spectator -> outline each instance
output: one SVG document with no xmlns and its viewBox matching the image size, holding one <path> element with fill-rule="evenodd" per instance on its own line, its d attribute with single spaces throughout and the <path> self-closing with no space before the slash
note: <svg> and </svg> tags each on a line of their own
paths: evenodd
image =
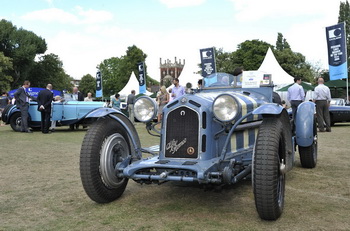
<svg viewBox="0 0 350 231">
<path fill-rule="evenodd" d="M 162 121 L 161 120 L 162 112 L 165 105 L 169 102 L 169 98 L 170 98 L 165 86 L 162 86 L 160 89 L 160 94 L 157 98 L 158 106 L 159 104 L 158 117 L 158 122 Z"/>
<path fill-rule="evenodd" d="M 0 97 L 0 126 L 1 126 L 5 125 L 3 124 L 1 119 L 2 115 L 2 113 L 5 107 L 9 104 L 10 104 L 10 99 L 7 94 L 6 92 L 3 92 L 1 96 Z"/>
<path fill-rule="evenodd" d="M 30 83 L 27 79 L 23 84 L 14 94 L 14 99 L 15 97 L 17 107 L 20 109 L 21 115 L 21 132 L 32 133 L 28 126 L 28 115 L 29 103 L 29 99 L 32 97 L 27 93 L 27 89 L 30 87 Z"/>
<path fill-rule="evenodd" d="M 198 82 L 197 86 L 199 90 L 200 89 L 202 88 L 202 86 L 203 80 L 201 79 L 199 79 Z"/>
<path fill-rule="evenodd" d="M 179 85 L 179 80 L 178 78 L 174 78 L 173 82 L 174 86 L 172 89 L 172 95 L 171 93 L 172 100 L 173 100 L 180 97 L 185 94 L 185 90 L 183 86 Z"/>
<path fill-rule="evenodd" d="M 134 119 L 134 105 L 136 97 L 135 96 L 136 93 L 134 89 L 133 91 L 132 89 L 131 94 L 128 95 L 127 100 L 127 105 L 129 117 L 130 121 L 134 124 L 135 124 Z"/>
<path fill-rule="evenodd" d="M 169 97 L 169 102 L 170 102 L 174 99 L 171 97 L 172 93 L 172 88 L 170 88 L 168 89 Z M 157 94 L 157 96 L 158 96 L 158 95 Z"/>
<path fill-rule="evenodd" d="M 121 102 L 119 98 L 120 96 L 121 95 L 117 93 L 116 92 L 115 97 L 112 98 L 112 108 L 113 108 L 120 111 L 120 106 Z"/>
<path fill-rule="evenodd" d="M 84 99 L 83 94 L 79 91 L 77 87 L 73 87 L 72 100 L 79 101 L 84 101 Z"/>
<path fill-rule="evenodd" d="M 84 98 L 84 101 L 93 101 L 92 94 L 91 92 L 88 92 L 87 95 L 88 96 Z"/>
<path fill-rule="evenodd" d="M 41 127 L 42 133 L 47 134 L 49 134 L 50 121 L 51 111 L 51 106 L 53 99 L 53 93 L 51 92 L 52 88 L 52 86 L 51 84 L 47 84 L 46 89 L 40 91 L 37 98 L 38 106 L 38 111 L 42 112 L 41 113 Z"/>
<path fill-rule="evenodd" d="M 61 99 L 61 97 L 57 95 L 57 96 L 54 97 L 53 105 L 54 104 L 60 103 L 65 100 Z M 56 120 L 52 120 L 51 123 L 51 132 L 55 132 L 56 125 L 57 121 Z M 54 105 L 53 106 L 54 108 Z"/>
<path fill-rule="evenodd" d="M 326 86 L 324 84 L 324 79 L 320 77 L 319 79 L 318 77 L 318 85 L 314 90 L 314 101 L 316 104 L 316 112 L 317 116 L 318 126 L 320 132 L 324 132 L 324 124 L 325 122 L 327 132 L 331 132 L 331 128 L 330 119 L 329 109 L 331 98 L 330 89 Z"/>
<path fill-rule="evenodd" d="M 300 84 L 301 84 L 301 78 L 299 77 L 295 77 L 294 80 L 294 84 L 290 87 L 288 89 L 287 98 L 290 103 L 291 103 L 292 113 L 292 117 L 294 120 L 297 112 L 297 107 L 303 102 L 305 98 L 305 94 L 303 88 Z"/>
</svg>

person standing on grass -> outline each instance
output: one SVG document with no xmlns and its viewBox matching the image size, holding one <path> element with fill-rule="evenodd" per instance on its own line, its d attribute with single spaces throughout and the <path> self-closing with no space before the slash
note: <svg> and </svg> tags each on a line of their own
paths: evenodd
<svg viewBox="0 0 350 231">
<path fill-rule="evenodd" d="M 119 98 L 120 96 L 121 95 L 117 93 L 116 92 L 115 97 L 112 98 L 112 108 L 113 108 L 120 111 L 120 106 L 121 102 Z"/>
<path fill-rule="evenodd" d="M 172 100 L 173 100 L 180 97 L 185 94 L 185 90 L 183 86 L 179 85 L 179 80 L 178 78 L 174 78 L 173 82 L 174 86 L 172 89 L 172 95 L 171 93 Z"/>
<path fill-rule="evenodd" d="M 320 132 L 324 132 L 324 124 L 325 122 L 327 132 L 331 132 L 331 128 L 330 119 L 329 109 L 331 98 L 330 89 L 326 86 L 324 84 L 324 79 L 320 77 L 318 79 L 318 85 L 314 90 L 314 98 L 313 100 L 316 104 L 316 112 L 317 116 L 318 126 Z"/>
<path fill-rule="evenodd" d="M 51 92 L 52 88 L 52 86 L 51 84 L 47 84 L 46 89 L 40 91 L 37 98 L 38 106 L 38 111 L 42 112 L 41 113 L 41 127 L 42 133 L 47 134 L 49 133 L 50 122 L 51 112 L 51 107 L 53 99 L 53 93 Z"/>
<path fill-rule="evenodd" d="M 133 91 L 132 89 L 131 94 L 128 95 L 127 100 L 127 105 L 129 117 L 130 121 L 134 124 L 135 124 L 134 119 L 134 104 L 136 99 L 135 95 L 136 93 L 134 89 Z"/>
<path fill-rule="evenodd" d="M 4 126 L 4 124 L 3 124 L 1 119 L 2 115 L 2 113 L 5 107 L 9 104 L 10 104 L 10 99 L 7 94 L 6 92 L 3 92 L 1 96 L 0 97 L 0 126 Z"/>
<path fill-rule="evenodd" d="M 91 92 L 88 92 L 87 95 L 88 96 L 84 98 L 84 101 L 93 101 L 92 94 Z"/>
<path fill-rule="evenodd" d="M 159 104 L 158 115 L 158 122 L 162 121 L 161 120 L 162 112 L 164 107 L 169 101 L 170 96 L 169 95 L 167 91 L 165 86 L 162 86 L 160 89 L 160 94 L 157 98 L 158 106 Z"/>
<path fill-rule="evenodd" d="M 295 77 L 294 80 L 294 84 L 290 87 L 288 89 L 287 97 L 288 101 L 291 103 L 292 113 L 292 117 L 294 121 L 297 111 L 297 107 L 303 102 L 305 98 L 305 94 L 302 86 L 300 85 L 301 83 L 302 82 L 300 77 Z"/>
<path fill-rule="evenodd" d="M 29 104 L 29 99 L 32 97 L 28 94 L 27 90 L 30 86 L 30 83 L 27 79 L 23 84 L 14 94 L 14 99 L 15 97 L 17 107 L 20 109 L 21 115 L 21 132 L 32 133 L 28 126 L 28 120 L 29 114 L 28 116 Z"/>
</svg>

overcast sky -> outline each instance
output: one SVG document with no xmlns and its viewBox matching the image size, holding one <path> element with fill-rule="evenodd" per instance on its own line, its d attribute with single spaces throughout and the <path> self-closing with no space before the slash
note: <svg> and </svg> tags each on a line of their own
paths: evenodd
<svg viewBox="0 0 350 231">
<path fill-rule="evenodd" d="M 235 51 L 238 44 L 247 40 L 258 39 L 275 45 L 278 32 L 282 33 L 293 50 L 302 53 L 310 63 L 320 62 L 323 68 L 328 68 L 327 51 L 325 32 L 325 27 L 333 25 L 337 23 L 340 1 L 336 0 L 199 0 L 55 0 L 1 0 L 0 14 L 0 18 L 10 21 L 16 26 L 32 31 L 46 40 L 48 47 L 47 53 L 57 54 L 63 62 L 65 71 L 74 78 L 79 79 L 86 74 L 96 75 L 96 66 L 105 59 L 123 56 L 128 46 L 135 45 L 144 51 L 148 56 L 146 60 L 148 74 L 156 80 L 160 79 L 159 62 L 160 58 L 174 61 L 174 57 L 186 61 L 186 68 L 190 69 L 190 73 L 198 70 L 197 65 L 200 61 L 199 49 L 215 46 L 229 52 Z"/>
</svg>

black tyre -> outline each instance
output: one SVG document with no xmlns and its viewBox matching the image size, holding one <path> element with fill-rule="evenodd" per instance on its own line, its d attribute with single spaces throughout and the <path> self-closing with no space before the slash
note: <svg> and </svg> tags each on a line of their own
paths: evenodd
<svg viewBox="0 0 350 231">
<path fill-rule="evenodd" d="M 298 146 L 300 158 L 300 160 L 302 167 L 307 168 L 315 168 L 317 163 L 317 157 L 318 147 L 317 143 L 318 140 L 316 122 L 314 125 L 314 137 L 312 145 L 308 147 L 304 147 Z"/>
<path fill-rule="evenodd" d="M 116 176 L 115 169 L 116 164 L 122 161 L 130 155 L 130 143 L 126 131 L 117 121 L 107 117 L 108 118 L 102 118 L 93 124 L 87 132 L 83 141 L 80 156 L 80 171 L 82 183 L 85 191 L 92 200 L 98 203 L 107 203 L 115 200 L 122 195 L 126 187 L 128 180 L 127 178 L 120 178 Z"/>
<path fill-rule="evenodd" d="M 21 131 L 21 113 L 19 112 L 17 112 L 13 114 L 10 119 L 10 125 L 13 130 L 18 132 Z"/>
<path fill-rule="evenodd" d="M 2 113 L 2 114 L 1 118 L 4 123 L 8 122 L 7 121 L 7 117 L 8 117 L 7 115 L 11 108 L 15 106 L 13 105 L 9 104 L 11 105 L 7 105 L 4 109 Z"/>
<path fill-rule="evenodd" d="M 255 145 L 253 160 L 253 182 L 252 180 L 256 208 L 259 215 L 263 220 L 276 220 L 282 213 L 284 205 L 285 181 L 285 172 L 280 170 L 285 168 L 286 145 L 286 138 L 283 129 L 287 129 L 287 128 L 280 118 L 270 117 L 272 118 L 264 118 L 259 130 Z"/>
</svg>

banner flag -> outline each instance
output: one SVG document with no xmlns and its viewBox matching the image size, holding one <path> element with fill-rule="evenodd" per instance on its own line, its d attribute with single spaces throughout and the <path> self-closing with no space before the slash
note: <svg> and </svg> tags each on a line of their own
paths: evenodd
<svg viewBox="0 0 350 231">
<path fill-rule="evenodd" d="M 215 57 L 214 47 L 210 48 L 200 49 L 201 64 L 202 70 L 202 76 L 205 77 L 211 74 L 216 72 Z"/>
<path fill-rule="evenodd" d="M 102 86 L 102 78 L 100 70 L 97 70 L 96 77 L 96 97 L 103 97 Z"/>
<path fill-rule="evenodd" d="M 329 70 L 330 80 L 335 80 L 339 79 L 348 78 L 347 58 L 346 35 L 345 26 L 344 22 L 326 28 L 326 32 L 328 51 L 328 56 Z"/>
<path fill-rule="evenodd" d="M 139 93 L 141 94 L 145 94 L 146 92 L 146 72 L 144 67 L 144 63 L 143 62 L 139 62 L 141 63 L 138 63 L 139 80 Z"/>
</svg>

